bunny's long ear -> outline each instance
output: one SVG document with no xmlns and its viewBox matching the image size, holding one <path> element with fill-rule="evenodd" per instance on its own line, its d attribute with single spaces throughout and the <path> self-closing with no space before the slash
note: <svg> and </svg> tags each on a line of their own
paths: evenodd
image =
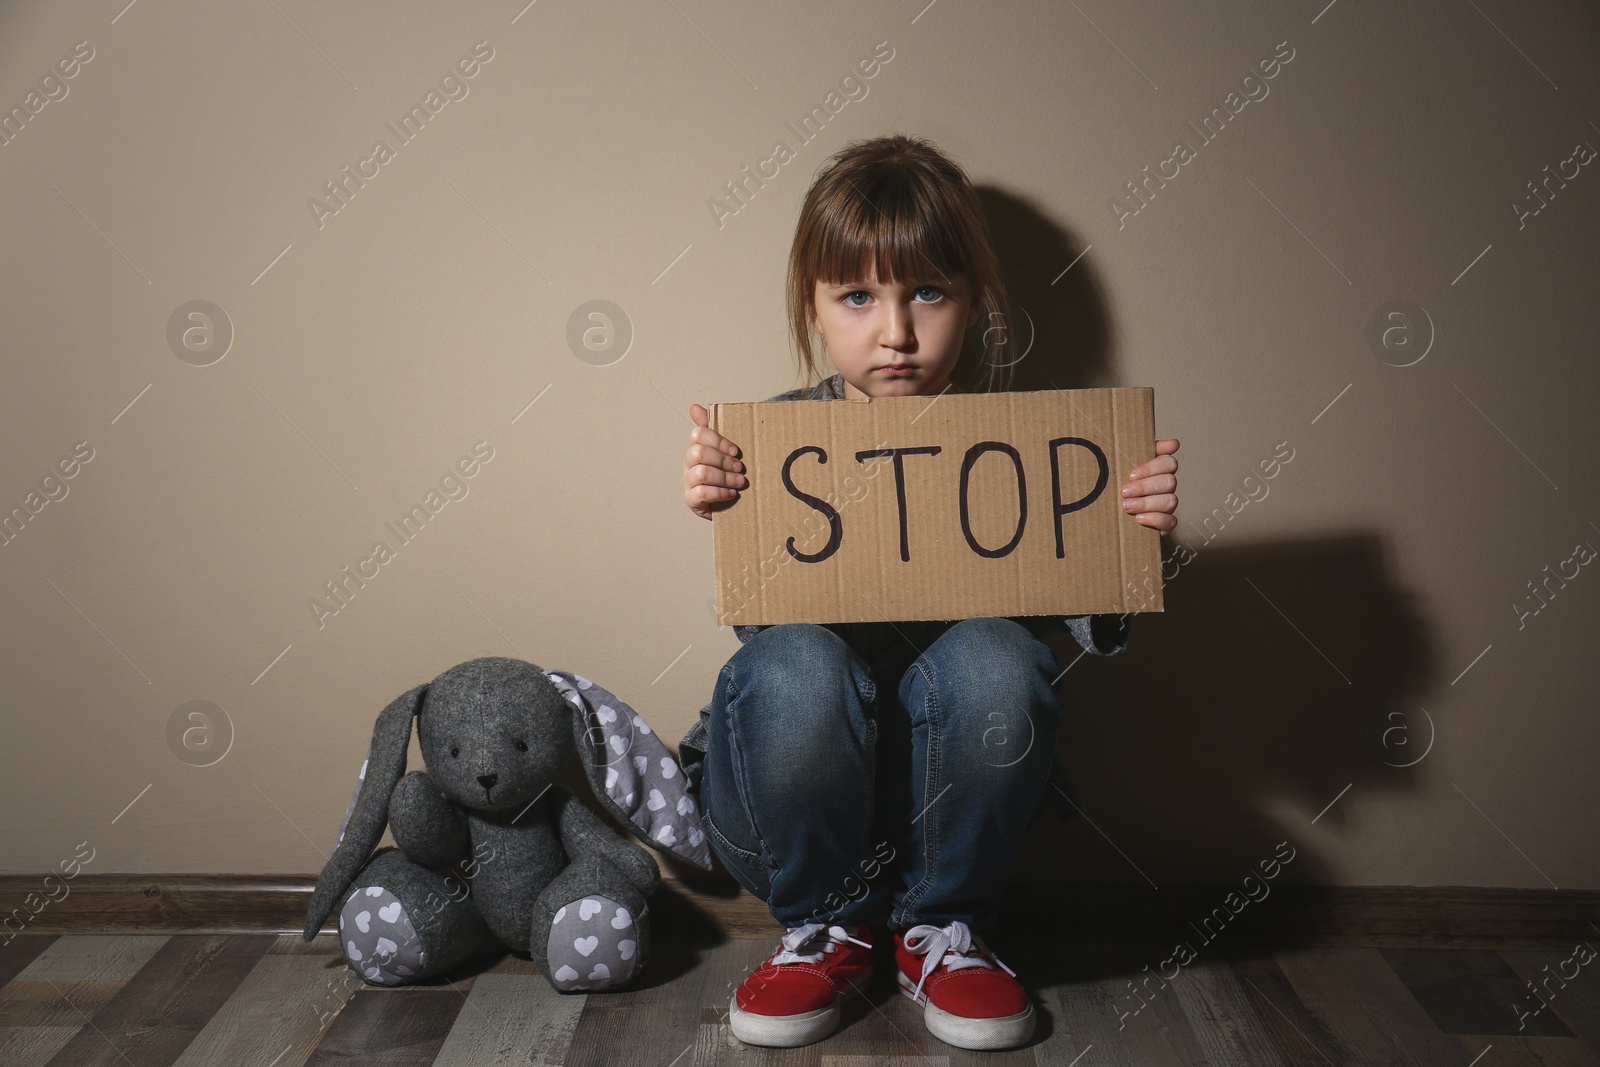
<svg viewBox="0 0 1600 1067">
<path fill-rule="evenodd" d="M 331 856 L 322 871 L 312 898 L 302 936 L 304 941 L 313 941 L 330 912 L 348 891 L 352 881 L 369 859 L 387 825 L 391 794 L 404 773 L 413 720 L 419 711 L 429 686 L 425 683 L 398 697 L 380 713 L 374 727 L 367 760 L 363 765 L 359 781 Z"/>
<path fill-rule="evenodd" d="M 639 714 L 613 694 L 584 677 L 567 671 L 548 670 L 544 672 L 573 707 L 574 734 L 579 756 L 597 800 L 655 848 L 667 851 L 706 870 L 713 868 L 696 798 L 689 793 L 683 769 Z"/>
</svg>

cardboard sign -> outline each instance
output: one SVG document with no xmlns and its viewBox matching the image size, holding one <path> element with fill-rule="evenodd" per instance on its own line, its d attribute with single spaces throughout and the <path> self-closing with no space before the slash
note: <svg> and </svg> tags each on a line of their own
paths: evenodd
<svg viewBox="0 0 1600 1067">
<path fill-rule="evenodd" d="M 1154 457 L 1153 388 L 1121 388 L 711 405 L 709 425 L 740 447 L 749 483 L 733 503 L 713 513 L 718 623 L 732 625 L 932 620 L 1161 610 L 1160 535 L 1123 510 L 1119 491 L 1129 471 Z"/>
</svg>

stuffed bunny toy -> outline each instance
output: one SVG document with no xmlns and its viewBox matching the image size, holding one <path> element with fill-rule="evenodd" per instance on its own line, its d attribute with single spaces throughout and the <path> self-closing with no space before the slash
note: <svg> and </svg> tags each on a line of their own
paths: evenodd
<svg viewBox="0 0 1600 1067">
<path fill-rule="evenodd" d="M 698 809 L 679 764 L 635 710 L 587 678 L 510 658 L 486 657 L 462 663 L 398 697 L 381 712 L 334 850 L 314 890 L 302 938 L 312 941 L 337 903 L 341 947 L 349 966 L 371 984 L 396 985 L 418 981 L 507 948 L 531 956 L 557 990 L 586 992 L 621 987 L 646 968 L 649 943 L 649 898 L 661 878 L 653 855 L 617 834 L 554 778 L 576 753 L 597 800 L 642 839 L 709 871 L 712 864 Z M 413 718 L 427 770 L 405 773 Z M 372 855 L 387 823 L 399 846 Z M 460 864 L 471 890 L 435 870 Z"/>
</svg>

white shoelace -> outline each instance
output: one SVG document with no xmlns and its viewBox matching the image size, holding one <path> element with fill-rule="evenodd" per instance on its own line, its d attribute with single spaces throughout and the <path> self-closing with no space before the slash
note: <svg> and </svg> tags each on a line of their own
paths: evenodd
<svg viewBox="0 0 1600 1067">
<path fill-rule="evenodd" d="M 911 954 L 924 956 L 922 973 L 913 993 L 913 1000 L 919 999 L 924 982 L 941 963 L 951 970 L 973 967 L 994 968 L 987 958 L 973 954 L 976 948 L 988 951 L 963 922 L 953 921 L 945 927 L 924 924 L 910 928 L 903 934 L 903 944 Z M 993 961 L 1014 978 L 1015 972 L 995 956 Z"/>
<path fill-rule="evenodd" d="M 790 930 L 781 939 L 783 948 L 768 961 L 773 964 L 807 962 L 813 963 L 822 961 L 825 954 L 834 952 L 838 943 L 849 941 L 869 949 L 871 945 L 852 936 L 842 926 L 817 923 L 808 923 Z M 810 951 L 802 951 L 809 943 L 825 932 L 826 937 L 820 946 Z"/>
</svg>

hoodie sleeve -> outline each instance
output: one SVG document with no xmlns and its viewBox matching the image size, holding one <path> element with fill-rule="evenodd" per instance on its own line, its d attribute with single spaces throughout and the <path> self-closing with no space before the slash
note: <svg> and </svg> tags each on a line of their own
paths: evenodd
<svg viewBox="0 0 1600 1067">
<path fill-rule="evenodd" d="M 1040 638 L 1057 636 L 1064 632 L 1069 633 L 1087 653 L 1105 656 L 1113 655 L 1125 649 L 1129 637 L 1133 613 L 1110 613 L 1106 614 L 1085 614 L 1065 616 L 1022 616 L 1013 618 Z"/>
<path fill-rule="evenodd" d="M 1126 647 L 1134 614 L 1130 613 L 1067 616 L 1064 621 L 1082 647 L 1088 652 L 1099 655 L 1114 655 Z"/>
<path fill-rule="evenodd" d="M 693 725 L 679 743 L 677 758 L 684 772 L 687 792 L 698 799 L 708 745 L 711 703 L 702 708 Z"/>
</svg>

